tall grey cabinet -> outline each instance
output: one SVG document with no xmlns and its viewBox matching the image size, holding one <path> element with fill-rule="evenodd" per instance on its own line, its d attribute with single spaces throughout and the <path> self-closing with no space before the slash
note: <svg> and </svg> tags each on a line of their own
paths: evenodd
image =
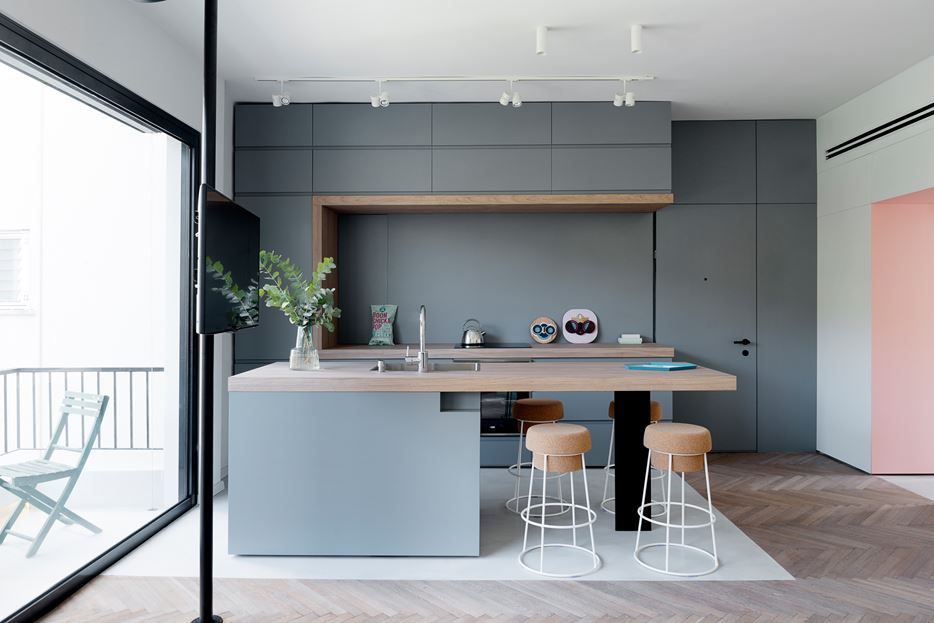
<svg viewBox="0 0 934 623">
<path fill-rule="evenodd" d="M 710 427 L 716 451 L 789 451 L 814 449 L 816 412 L 816 210 L 815 123 L 808 120 L 779 120 L 775 121 L 675 122 L 672 129 L 672 184 L 677 204 L 657 214 L 656 340 L 676 346 L 679 356 L 738 375 L 738 391 L 732 394 L 685 393 L 674 396 L 676 418 Z"/>
</svg>

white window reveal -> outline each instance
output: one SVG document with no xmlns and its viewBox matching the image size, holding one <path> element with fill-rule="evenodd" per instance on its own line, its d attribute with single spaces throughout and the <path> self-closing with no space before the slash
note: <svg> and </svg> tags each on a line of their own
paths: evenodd
<svg viewBox="0 0 934 623">
<path fill-rule="evenodd" d="M 27 250 L 29 239 L 29 230 L 0 230 L 0 311 L 7 310 L 25 310 L 29 308 L 29 286 Z"/>
</svg>

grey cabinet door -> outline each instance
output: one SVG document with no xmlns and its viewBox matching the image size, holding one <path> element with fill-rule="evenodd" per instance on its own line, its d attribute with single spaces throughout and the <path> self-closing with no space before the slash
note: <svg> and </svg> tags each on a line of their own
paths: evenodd
<svg viewBox="0 0 934 623">
<path fill-rule="evenodd" d="M 696 423 L 711 429 L 715 451 L 755 451 L 757 447 L 756 384 L 756 209 L 754 205 L 674 205 L 657 213 L 657 258 L 656 335 L 658 343 L 671 344 L 676 348 L 676 358 L 737 375 L 737 392 L 674 392 L 674 413 L 677 421 Z M 732 344 L 745 338 L 752 343 L 747 346 Z"/>
<path fill-rule="evenodd" d="M 551 105 L 547 103 L 528 103 L 517 109 L 510 106 L 504 107 L 496 103 L 440 103 L 432 105 L 432 145 L 548 145 L 551 139 Z"/>
<path fill-rule="evenodd" d="M 756 121 L 681 121 L 672 123 L 672 187 L 677 203 L 754 203 L 756 199 Z"/>
<path fill-rule="evenodd" d="M 812 120 L 768 120 L 756 122 L 757 150 L 757 203 L 816 203 L 816 122 Z"/>
<path fill-rule="evenodd" d="M 611 102 L 557 102 L 552 104 L 553 144 L 574 144 L 578 145 L 591 144 L 669 144 L 671 140 L 671 111 L 670 102 L 641 102 L 635 107 L 614 107 Z"/>
<path fill-rule="evenodd" d="M 235 154 L 235 193 L 253 193 L 312 192 L 312 151 L 303 149 L 283 150 L 260 149 L 262 150 L 238 149 Z"/>
<path fill-rule="evenodd" d="M 817 288 L 816 235 L 817 221 L 815 204 L 759 204 L 757 208 L 757 234 L 758 388 L 758 451 L 814 451 L 816 443 L 816 304 Z"/>
<path fill-rule="evenodd" d="M 432 191 L 437 192 L 546 192 L 550 190 L 550 178 L 551 156 L 550 149 L 544 148 L 444 148 L 434 150 L 432 156 Z"/>
<path fill-rule="evenodd" d="M 431 182 L 431 149 L 315 149 L 314 154 L 314 191 L 320 193 L 354 192 L 371 193 L 429 192 Z"/>
<path fill-rule="evenodd" d="M 234 141 L 236 147 L 310 147 L 312 143 L 312 104 L 293 104 L 287 107 L 277 108 L 267 104 L 237 104 L 234 110 Z"/>
<path fill-rule="evenodd" d="M 314 109 L 314 146 L 428 146 L 431 142 L 431 104 L 394 104 L 386 108 L 373 109 L 369 104 L 315 104 Z"/>
<path fill-rule="evenodd" d="M 552 152 L 552 189 L 557 192 L 643 192 L 667 192 L 671 186 L 671 159 L 669 147 L 641 146 L 625 147 L 553 147 Z"/>
</svg>

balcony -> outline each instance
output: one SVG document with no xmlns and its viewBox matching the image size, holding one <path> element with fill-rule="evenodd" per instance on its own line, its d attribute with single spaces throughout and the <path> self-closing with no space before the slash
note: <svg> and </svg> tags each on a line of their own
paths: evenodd
<svg viewBox="0 0 934 623">
<path fill-rule="evenodd" d="M 111 397 L 98 438 L 67 506 L 103 529 L 97 536 L 78 526 L 56 523 L 35 558 L 24 558 L 30 543 L 10 536 L 0 545 L 0 581 L 5 588 L 0 597 L 0 618 L 22 605 L 24 596 L 38 594 L 148 522 L 177 499 L 177 461 L 167 460 L 172 469 L 166 470 L 167 456 L 174 457 L 177 450 L 166 451 L 166 439 L 177 440 L 177 409 L 167 410 L 165 370 L 160 367 L 66 367 L 58 368 L 20 368 L 0 370 L 0 465 L 42 457 L 57 424 L 62 396 L 66 390 L 105 394 Z M 28 506 L 16 525 L 16 531 L 35 535 L 47 515 Z M 74 419 L 65 433 L 69 447 L 83 445 L 91 431 Z M 0 490 L 0 524 L 6 521 L 19 499 Z M 44 493 L 57 498 L 64 480 L 39 486 Z"/>
</svg>

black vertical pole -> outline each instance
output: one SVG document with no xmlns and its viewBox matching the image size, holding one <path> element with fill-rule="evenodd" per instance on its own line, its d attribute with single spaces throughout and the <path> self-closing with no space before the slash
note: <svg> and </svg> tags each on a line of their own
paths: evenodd
<svg viewBox="0 0 934 623">
<path fill-rule="evenodd" d="M 199 409 L 200 417 L 199 454 L 200 462 L 199 479 L 200 543 L 200 595 L 199 616 L 192 623 L 222 623 L 221 617 L 213 614 L 213 440 L 214 434 L 213 383 L 214 335 L 201 335 L 199 342 L 200 349 L 199 372 Z M 201 182 L 214 187 L 216 182 L 215 146 L 216 142 L 216 75 L 217 53 L 217 0 L 205 0 L 204 23 L 203 82 L 203 109 L 201 147 Z M 199 214 L 199 228 L 204 221 Z"/>
</svg>

